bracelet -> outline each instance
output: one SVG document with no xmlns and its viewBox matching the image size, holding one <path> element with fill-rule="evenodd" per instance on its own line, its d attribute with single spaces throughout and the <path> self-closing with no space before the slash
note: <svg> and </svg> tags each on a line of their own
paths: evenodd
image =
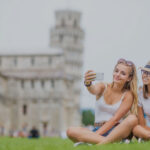
<svg viewBox="0 0 150 150">
<path fill-rule="evenodd" d="M 88 85 L 84 80 L 84 85 L 87 87 L 91 86 L 92 82 L 91 81 Z"/>
</svg>

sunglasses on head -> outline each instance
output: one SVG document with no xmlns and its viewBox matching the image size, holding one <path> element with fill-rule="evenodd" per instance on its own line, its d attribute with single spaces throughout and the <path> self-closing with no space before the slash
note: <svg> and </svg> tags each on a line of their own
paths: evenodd
<svg viewBox="0 0 150 150">
<path fill-rule="evenodd" d="M 149 71 L 141 70 L 141 73 L 146 75 L 149 76 L 150 76 L 150 72 Z"/>
<path fill-rule="evenodd" d="M 134 63 L 132 61 L 128 61 L 122 58 L 118 60 L 118 63 L 122 63 L 127 65 L 130 66 L 134 66 Z"/>
</svg>

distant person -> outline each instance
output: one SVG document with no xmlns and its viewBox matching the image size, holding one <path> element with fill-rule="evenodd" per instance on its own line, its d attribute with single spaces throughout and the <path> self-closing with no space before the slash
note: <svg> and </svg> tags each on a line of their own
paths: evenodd
<svg viewBox="0 0 150 150">
<path fill-rule="evenodd" d="M 149 62 L 143 67 L 141 67 L 142 78 L 143 86 L 142 90 L 139 92 L 139 96 L 138 113 L 139 125 L 136 126 L 133 130 L 134 135 L 138 137 L 146 140 L 150 140 L 150 62 Z"/>
<path fill-rule="evenodd" d="M 37 130 L 35 126 L 33 126 L 29 133 L 29 138 L 39 138 L 39 133 L 38 128 Z"/>
<path fill-rule="evenodd" d="M 5 128 L 2 124 L 0 127 L 0 136 L 4 136 L 5 132 Z"/>
<path fill-rule="evenodd" d="M 22 137 L 22 138 L 26 137 L 26 134 L 21 130 L 19 131 L 18 132 L 18 137 Z"/>
<path fill-rule="evenodd" d="M 129 136 L 133 128 L 133 127 L 137 125 L 137 119 L 136 117 L 137 107 L 138 98 L 137 93 L 137 81 L 136 68 L 133 62 L 125 60 L 126 59 L 119 59 L 115 67 L 114 68 L 113 75 L 113 79 L 112 83 L 98 83 L 94 85 L 91 82 L 95 80 L 96 74 L 92 71 L 90 70 L 85 73 L 85 85 L 90 93 L 96 96 L 95 117 L 95 121 L 94 125 L 95 127 L 92 132 L 89 129 L 80 127 L 71 127 L 67 130 L 67 134 L 70 139 L 74 142 L 81 142 L 99 144 L 103 144 L 121 140 Z"/>
<path fill-rule="evenodd" d="M 14 137 L 14 133 L 15 133 L 14 129 L 11 128 L 9 131 L 9 135 L 10 137 Z"/>
</svg>

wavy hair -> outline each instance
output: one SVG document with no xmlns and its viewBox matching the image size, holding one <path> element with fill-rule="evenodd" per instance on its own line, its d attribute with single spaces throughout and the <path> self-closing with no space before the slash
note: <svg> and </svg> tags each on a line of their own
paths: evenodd
<svg viewBox="0 0 150 150">
<path fill-rule="evenodd" d="M 131 91 L 131 92 L 133 96 L 133 100 L 134 98 L 131 110 L 131 114 L 132 113 L 136 115 L 137 115 L 137 109 L 138 101 L 137 86 L 138 88 L 137 83 L 137 75 L 136 68 L 133 62 L 129 65 L 128 62 L 130 61 L 126 61 L 124 58 L 123 60 L 125 61 L 119 62 L 119 60 L 115 67 L 115 69 L 118 64 L 123 64 L 131 68 L 131 70 L 129 76 L 131 79 L 131 80 L 125 83 L 123 88 L 122 91 L 128 90 Z"/>
</svg>

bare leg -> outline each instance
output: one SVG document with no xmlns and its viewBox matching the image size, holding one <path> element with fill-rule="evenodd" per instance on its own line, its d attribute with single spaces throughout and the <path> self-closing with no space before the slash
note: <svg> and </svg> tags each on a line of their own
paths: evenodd
<svg viewBox="0 0 150 150">
<path fill-rule="evenodd" d="M 138 125 L 136 126 L 135 126 L 133 130 L 133 134 L 138 137 L 142 138 L 146 140 L 149 140 L 150 138 L 150 131 L 139 125 Z"/>
<path fill-rule="evenodd" d="M 66 133 L 67 133 L 67 135 L 71 141 L 72 140 L 73 142 L 81 142 L 77 139 L 77 137 L 75 137 L 75 135 L 74 135 L 74 131 L 77 131 L 78 130 L 82 132 L 84 129 L 85 131 L 91 131 L 88 129 L 87 128 L 83 128 L 83 127 L 71 127 L 67 129 L 67 132 Z M 81 130 L 82 130 L 82 131 Z"/>
<path fill-rule="evenodd" d="M 127 118 L 122 121 L 119 125 L 114 128 L 110 134 L 103 139 L 103 141 L 102 141 L 98 144 L 103 144 L 110 143 L 116 141 L 118 141 L 122 139 L 127 137 L 131 132 L 133 128 L 137 125 L 138 122 L 136 116 L 132 115 L 129 115 Z"/>
<path fill-rule="evenodd" d="M 96 144 L 102 141 L 104 137 L 95 133 L 96 132 L 93 132 L 85 128 L 79 127 L 70 127 L 67 131 L 67 136 L 74 142 L 78 142 L 76 141 L 80 142 L 84 142 Z"/>
</svg>

